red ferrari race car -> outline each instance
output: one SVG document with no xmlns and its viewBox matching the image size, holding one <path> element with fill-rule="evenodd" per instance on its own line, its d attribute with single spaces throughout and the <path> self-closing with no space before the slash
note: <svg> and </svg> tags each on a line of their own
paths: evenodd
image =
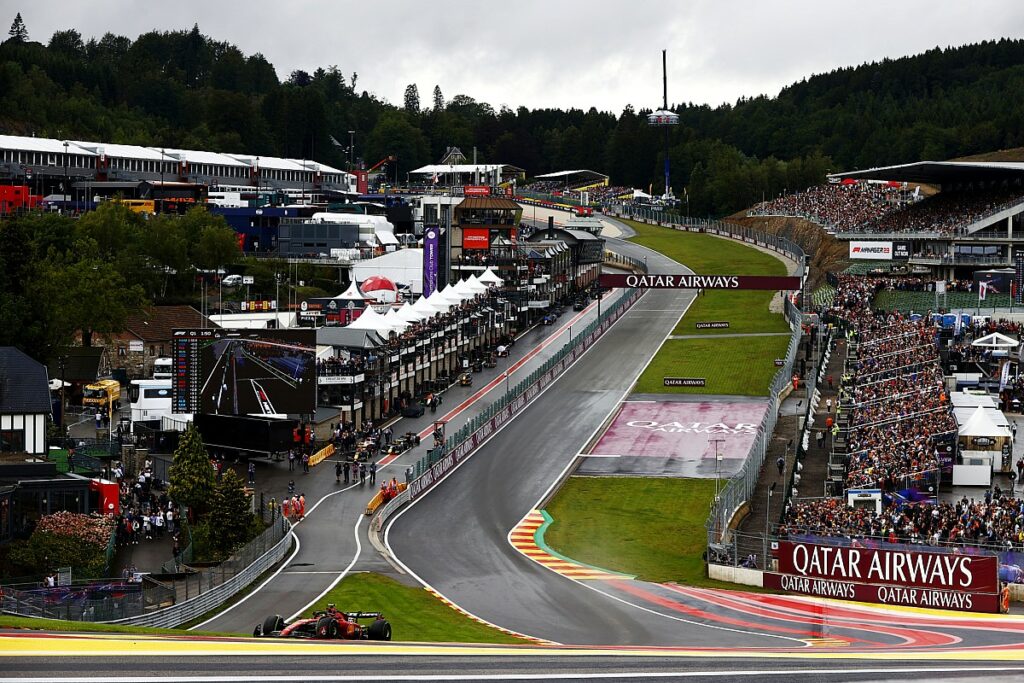
<svg viewBox="0 0 1024 683">
<path fill-rule="evenodd" d="M 280 615 L 271 616 L 256 626 L 253 633 L 254 637 L 266 637 L 322 639 L 369 640 L 391 641 L 392 629 L 390 624 L 380 612 L 342 612 L 337 610 L 333 604 L 329 604 L 325 611 L 314 611 L 312 618 L 302 618 L 287 624 Z M 374 620 L 367 625 L 360 624 L 358 620 L 370 620 Z"/>
</svg>

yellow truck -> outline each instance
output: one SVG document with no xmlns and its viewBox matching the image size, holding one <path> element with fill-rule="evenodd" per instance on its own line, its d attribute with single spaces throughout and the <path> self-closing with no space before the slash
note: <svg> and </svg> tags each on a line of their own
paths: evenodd
<svg viewBox="0 0 1024 683">
<path fill-rule="evenodd" d="M 112 418 L 120 408 L 121 387 L 119 381 L 112 379 L 102 379 L 85 386 L 83 393 L 83 407 L 94 409 Z"/>
</svg>

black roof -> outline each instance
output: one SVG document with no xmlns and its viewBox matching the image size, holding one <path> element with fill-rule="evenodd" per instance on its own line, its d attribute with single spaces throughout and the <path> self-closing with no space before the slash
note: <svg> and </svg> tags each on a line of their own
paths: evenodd
<svg viewBox="0 0 1024 683">
<path fill-rule="evenodd" d="M 316 334 L 317 344 L 343 348 L 364 349 L 374 349 L 386 345 L 387 341 L 377 332 L 370 330 L 353 329 L 346 327 L 324 327 L 318 328 Z"/>
<path fill-rule="evenodd" d="M 1012 180 L 1024 178 L 1024 163 L 1014 162 L 923 161 L 912 163 L 866 169 L 862 170 L 831 174 L 829 178 L 837 182 L 843 179 L 892 181 L 925 183 L 935 185 Z"/>
<path fill-rule="evenodd" d="M 24 414 L 47 413 L 51 411 L 48 377 L 46 367 L 14 347 L 0 347 L 0 414 Z"/>
</svg>

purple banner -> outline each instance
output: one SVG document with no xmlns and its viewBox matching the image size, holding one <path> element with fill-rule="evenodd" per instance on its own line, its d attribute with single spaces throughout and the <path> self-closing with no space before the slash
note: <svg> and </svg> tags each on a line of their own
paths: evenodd
<svg viewBox="0 0 1024 683">
<path fill-rule="evenodd" d="M 437 289 L 439 265 L 439 233 L 440 231 L 438 227 L 430 227 L 425 230 L 424 236 L 423 257 L 423 296 L 428 297 Z"/>
</svg>

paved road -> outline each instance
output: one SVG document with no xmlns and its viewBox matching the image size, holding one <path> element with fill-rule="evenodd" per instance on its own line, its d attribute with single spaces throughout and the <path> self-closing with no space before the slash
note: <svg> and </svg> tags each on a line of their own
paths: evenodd
<svg viewBox="0 0 1024 683">
<path fill-rule="evenodd" d="M 362 513 L 382 481 L 395 477 L 403 482 L 405 469 L 425 454 L 430 441 L 427 437 L 435 419 L 448 419 L 447 432 L 452 433 L 481 411 L 504 391 L 506 370 L 510 370 L 507 382 L 513 385 L 535 370 L 567 342 L 571 333 L 577 333 L 596 318 L 597 305 L 595 301 L 583 312 L 566 311 L 554 326 L 540 326 L 529 331 L 516 342 L 509 358 L 499 360 L 499 367 L 474 374 L 474 387 L 453 387 L 444 393 L 442 406 L 434 415 L 428 411 L 422 418 L 404 418 L 392 426 L 396 434 L 414 431 L 423 435 L 423 444 L 379 469 L 377 486 L 355 484 L 345 487 L 336 483 L 332 464 L 326 462 L 307 476 L 298 471 L 294 475 L 298 493 L 306 494 L 307 516 L 295 529 L 297 548 L 277 574 L 235 606 L 201 625 L 201 629 L 233 633 L 248 633 L 268 615 L 279 614 L 288 617 L 302 610 L 340 580 L 346 572 L 356 570 L 393 571 L 370 546 L 365 535 L 368 520 Z M 612 292 L 605 296 L 602 306 L 610 305 L 622 292 Z"/>
<path fill-rule="evenodd" d="M 734 681 L 905 681 L 909 679 L 1005 682 L 1019 680 L 1020 664 L 1013 661 L 930 662 L 921 657 L 885 663 L 832 658 L 809 661 L 794 660 L 785 654 L 766 653 L 755 657 L 705 656 L 694 652 L 670 651 L 642 654 L 632 653 L 511 651 L 497 648 L 409 646 L 368 647 L 351 643 L 260 643 L 258 652 L 251 649 L 253 643 L 176 641 L 157 648 L 145 639 L 134 639 L 129 647 L 123 639 L 75 641 L 59 637 L 50 643 L 66 650 L 59 655 L 5 656 L 0 681 L 36 681 L 52 683 L 91 681 L 152 681 L 185 683 L 195 681 L 484 681 L 546 680 L 601 681 Z M 35 646 L 19 635 L 10 639 L 0 633 L 0 650 Z M 189 656 L 201 648 L 204 656 Z"/>
<path fill-rule="evenodd" d="M 506 628 L 561 643 L 637 645 L 679 644 L 675 617 L 652 618 L 618 598 L 584 588 L 529 561 L 506 542 L 506 535 L 538 502 L 604 422 L 675 325 L 694 294 L 679 290 L 651 290 L 564 376 L 438 488 L 402 513 L 388 529 L 387 540 L 400 562 L 436 590 L 478 616 Z M 651 272 L 690 272 L 668 258 L 625 242 L 611 241 L 616 250 L 641 259 L 646 254 Z M 736 639 L 730 630 L 700 629 L 686 635 L 688 645 L 713 645 Z M 776 638 L 744 635 L 744 642 L 756 641 L 763 646 L 779 646 Z"/>
</svg>

